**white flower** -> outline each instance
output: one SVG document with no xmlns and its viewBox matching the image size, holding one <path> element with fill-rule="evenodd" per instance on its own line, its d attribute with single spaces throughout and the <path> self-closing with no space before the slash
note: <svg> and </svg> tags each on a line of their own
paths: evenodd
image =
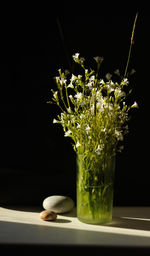
<svg viewBox="0 0 150 256">
<path fill-rule="evenodd" d="M 92 81 L 95 79 L 95 75 L 94 75 L 90 77 L 89 80 Z"/>
<path fill-rule="evenodd" d="M 71 95 L 67 96 L 69 97 L 72 102 L 73 100 L 73 96 Z"/>
<path fill-rule="evenodd" d="M 94 96 L 95 98 L 95 93 L 97 92 L 97 88 L 93 88 L 92 91 L 92 98 Z"/>
<path fill-rule="evenodd" d="M 78 142 L 76 144 L 76 148 L 77 148 L 82 145 Z"/>
<path fill-rule="evenodd" d="M 81 53 L 74 53 L 76 54 L 72 55 L 73 59 L 78 59 L 80 54 Z"/>
<path fill-rule="evenodd" d="M 110 94 L 113 90 L 114 92 L 114 84 L 112 80 L 110 80 L 110 81 L 106 83 L 106 87 Z"/>
<path fill-rule="evenodd" d="M 97 93 L 97 104 L 96 105 L 97 111 L 102 112 L 104 109 L 105 102 L 103 96 L 102 97 L 101 93 Z"/>
<path fill-rule="evenodd" d="M 119 69 L 116 69 L 114 72 L 114 74 L 118 75 L 119 76 L 120 76 L 120 72 Z"/>
<path fill-rule="evenodd" d="M 73 114 L 71 115 L 70 116 L 71 122 L 74 126 L 75 119 L 75 116 Z"/>
<path fill-rule="evenodd" d="M 127 78 L 125 78 L 121 81 L 121 85 L 128 85 L 129 83 L 129 82 Z"/>
<path fill-rule="evenodd" d="M 98 56 L 94 57 L 94 58 L 97 63 L 101 63 L 102 62 L 104 58 L 99 56 Z"/>
<path fill-rule="evenodd" d="M 84 114 L 80 114 L 80 119 L 84 119 Z"/>
<path fill-rule="evenodd" d="M 70 84 L 66 87 L 69 88 L 74 88 L 74 85 L 72 84 L 77 78 L 73 73 L 72 76 L 70 80 Z"/>
<path fill-rule="evenodd" d="M 68 108 L 67 109 L 68 113 L 71 113 L 71 107 L 70 107 Z"/>
<path fill-rule="evenodd" d="M 73 97 L 77 98 L 77 100 L 82 100 L 83 96 L 84 95 L 80 92 L 76 92 L 78 93 Z"/>
<path fill-rule="evenodd" d="M 138 106 L 137 102 L 133 102 L 135 103 L 130 107 L 133 108 L 138 108 Z"/>
<path fill-rule="evenodd" d="M 81 126 L 78 122 L 77 127 L 77 129 L 81 127 Z"/>
<path fill-rule="evenodd" d="M 116 88 L 115 91 L 115 97 L 121 98 L 122 97 L 126 95 L 126 93 L 119 88 Z"/>
<path fill-rule="evenodd" d="M 137 71 L 134 69 L 132 69 L 130 73 L 130 75 L 132 75 Z"/>
<path fill-rule="evenodd" d="M 82 57 L 80 58 L 80 62 L 82 65 L 85 60 L 85 58 Z"/>
<path fill-rule="evenodd" d="M 102 79 L 101 78 L 99 82 L 101 83 L 99 84 L 104 84 L 104 80 Z"/>
<path fill-rule="evenodd" d="M 113 104 L 112 103 L 108 103 L 107 106 L 109 110 L 112 110 L 113 108 Z"/>
<path fill-rule="evenodd" d="M 91 129 L 89 125 L 85 128 L 87 135 L 89 133 Z"/>
<path fill-rule="evenodd" d="M 87 87 L 91 90 L 93 85 L 93 81 L 90 81 L 90 82 L 86 84 L 86 88 Z"/>
<path fill-rule="evenodd" d="M 73 73 L 72 76 L 70 80 L 72 82 L 76 80 L 77 78 Z"/>
<path fill-rule="evenodd" d="M 62 85 L 66 83 L 68 81 L 66 79 L 62 78 L 60 80 L 60 84 Z"/>
<path fill-rule="evenodd" d="M 111 80 L 110 79 L 109 84 L 110 86 L 114 86 L 114 82 Z"/>
<path fill-rule="evenodd" d="M 121 132 L 122 131 L 115 130 L 115 134 L 118 140 L 123 141 L 123 136 Z"/>
<path fill-rule="evenodd" d="M 65 114 L 63 113 L 61 113 L 61 123 L 64 124 Z"/>
<path fill-rule="evenodd" d="M 56 100 L 58 97 L 58 91 L 55 91 L 55 93 L 53 95 Z"/>
<path fill-rule="evenodd" d="M 72 56 L 75 62 L 81 65 L 83 65 L 83 64 L 85 60 L 83 57 L 80 57 L 79 59 L 79 55 L 81 54 L 77 53 L 73 55 Z"/>
<path fill-rule="evenodd" d="M 73 86 L 72 82 L 66 87 L 69 88 L 74 88 L 74 84 Z"/>
<path fill-rule="evenodd" d="M 59 121 L 55 119 L 53 119 L 53 123 L 59 123 Z"/>
<path fill-rule="evenodd" d="M 64 72 L 66 76 L 70 74 L 70 71 L 67 69 L 66 68 Z"/>
<path fill-rule="evenodd" d="M 110 80 L 112 76 L 110 73 L 107 73 L 105 76 L 107 80 Z"/>
<path fill-rule="evenodd" d="M 97 150 L 96 148 L 95 153 L 98 153 L 96 154 L 100 155 L 103 148 L 101 145 L 98 145 Z"/>
<path fill-rule="evenodd" d="M 64 136 L 66 137 L 70 136 L 71 132 L 69 129 L 67 132 L 66 131 Z"/>
<path fill-rule="evenodd" d="M 61 77 L 58 76 L 54 77 L 56 81 L 56 83 L 58 83 L 60 79 L 60 78 Z"/>
</svg>

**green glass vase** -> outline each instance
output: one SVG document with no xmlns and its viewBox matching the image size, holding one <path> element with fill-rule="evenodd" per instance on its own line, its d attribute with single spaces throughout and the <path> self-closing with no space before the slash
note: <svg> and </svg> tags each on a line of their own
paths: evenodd
<svg viewBox="0 0 150 256">
<path fill-rule="evenodd" d="M 77 216 L 80 221 L 91 224 L 102 224 L 110 222 L 112 219 L 113 195 L 114 182 L 115 158 L 107 154 L 103 155 L 98 155 L 95 153 L 90 153 L 86 154 L 77 154 Z"/>
</svg>

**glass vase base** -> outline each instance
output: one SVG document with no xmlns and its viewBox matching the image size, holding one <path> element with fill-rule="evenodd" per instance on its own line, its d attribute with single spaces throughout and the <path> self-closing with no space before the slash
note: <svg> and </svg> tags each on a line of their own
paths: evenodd
<svg viewBox="0 0 150 256">
<path fill-rule="evenodd" d="M 96 219 L 91 219 L 91 220 L 78 217 L 77 217 L 79 221 L 87 224 L 100 225 L 102 225 L 110 223 L 112 221 L 112 217 L 108 218 Z"/>
</svg>

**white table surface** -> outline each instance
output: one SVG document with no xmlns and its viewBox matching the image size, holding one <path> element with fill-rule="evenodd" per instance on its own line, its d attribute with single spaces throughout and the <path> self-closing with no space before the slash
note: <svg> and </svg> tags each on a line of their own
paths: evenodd
<svg viewBox="0 0 150 256">
<path fill-rule="evenodd" d="M 67 214 L 59 215 L 56 221 L 53 222 L 41 220 L 39 216 L 40 211 L 35 208 L 31 209 L 27 208 L 8 208 L 0 207 L 0 245 L 11 244 L 17 245 L 22 244 L 30 245 L 67 246 L 94 246 L 127 247 L 135 247 L 150 248 L 150 207 L 114 207 L 113 212 L 113 218 L 112 222 L 106 225 L 92 225 L 81 223 L 76 216 L 76 209 Z"/>
</svg>

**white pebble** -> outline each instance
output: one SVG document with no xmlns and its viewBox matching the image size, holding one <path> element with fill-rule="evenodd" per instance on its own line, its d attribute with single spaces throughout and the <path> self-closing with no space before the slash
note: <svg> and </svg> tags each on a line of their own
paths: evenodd
<svg viewBox="0 0 150 256">
<path fill-rule="evenodd" d="M 57 195 L 55 196 L 51 196 L 46 198 L 43 202 L 43 208 L 47 210 L 50 210 L 57 213 L 64 213 L 68 212 L 72 210 L 74 206 L 74 202 L 73 201 L 70 197 L 65 196 L 61 196 Z"/>
</svg>

